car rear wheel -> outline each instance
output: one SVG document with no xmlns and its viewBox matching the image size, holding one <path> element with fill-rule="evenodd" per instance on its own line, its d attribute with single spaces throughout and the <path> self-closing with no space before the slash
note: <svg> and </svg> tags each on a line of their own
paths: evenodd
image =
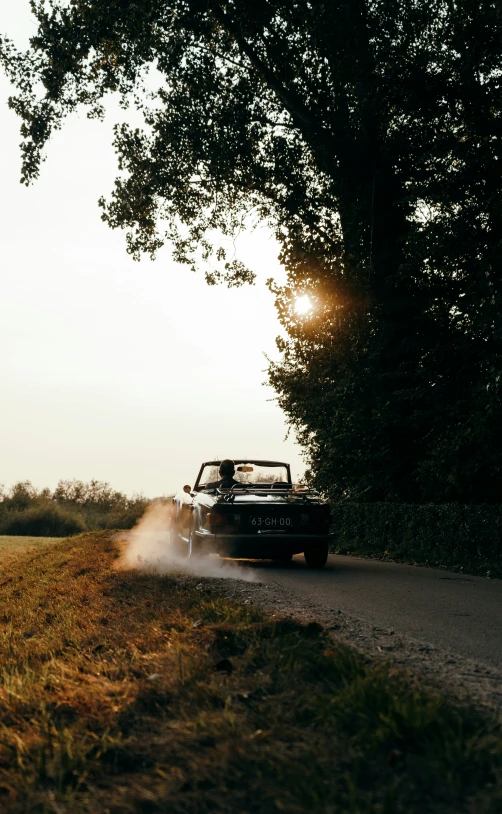
<svg viewBox="0 0 502 814">
<path fill-rule="evenodd" d="M 304 557 L 308 568 L 315 569 L 321 568 L 325 566 L 328 558 L 328 543 L 325 544 L 315 545 L 304 551 Z"/>
</svg>

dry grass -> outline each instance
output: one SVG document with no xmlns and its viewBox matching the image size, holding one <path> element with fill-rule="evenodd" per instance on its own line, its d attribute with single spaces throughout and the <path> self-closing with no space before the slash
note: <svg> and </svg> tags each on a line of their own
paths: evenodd
<svg viewBox="0 0 502 814">
<path fill-rule="evenodd" d="M 7 814 L 33 812 L 61 814 L 124 814 L 142 812 L 243 814 L 277 812 L 378 812 L 495 814 L 500 808 L 501 739 L 473 710 L 454 709 L 440 696 L 421 693 L 390 668 L 374 665 L 338 643 L 316 625 L 302 626 L 290 621 L 273 622 L 249 606 L 233 604 L 206 591 L 197 580 L 112 571 L 117 552 L 112 534 L 95 532 L 22 557 L 0 577 L 0 703 L 2 726 L 0 745 L 0 809 Z"/>
<path fill-rule="evenodd" d="M 15 536 L 8 535 L 0 535 L 0 567 L 4 567 L 7 563 L 17 559 L 20 554 L 24 554 L 30 551 L 42 550 L 48 546 L 62 541 L 65 538 L 49 537 Z"/>
</svg>

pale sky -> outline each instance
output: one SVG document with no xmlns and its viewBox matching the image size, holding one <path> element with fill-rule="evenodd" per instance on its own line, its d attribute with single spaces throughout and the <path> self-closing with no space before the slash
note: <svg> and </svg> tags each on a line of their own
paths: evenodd
<svg viewBox="0 0 502 814">
<path fill-rule="evenodd" d="M 113 125 L 123 114 L 112 101 L 106 123 L 87 120 L 84 112 L 68 121 L 62 132 L 52 137 L 39 181 L 28 189 L 20 184 L 19 120 L 6 106 L 11 87 L 0 73 L 0 483 L 9 486 L 19 480 L 30 480 L 37 486 L 54 487 L 60 478 L 100 479 L 127 493 L 165 494 L 194 481 L 201 461 L 217 457 L 245 456 L 291 461 L 294 476 L 304 471 L 299 447 L 286 434 L 284 416 L 273 400 L 274 392 L 264 386 L 266 362 L 263 353 L 276 357 L 275 338 L 280 331 L 271 295 L 264 285 L 269 276 L 283 280 L 274 239 L 265 227 L 240 239 L 239 256 L 259 274 L 256 286 L 237 289 L 206 286 L 202 272 L 196 275 L 172 262 L 167 246 L 153 263 L 147 258 L 136 264 L 125 252 L 125 233 L 110 230 L 101 220 L 97 200 L 111 191 L 117 163 L 111 145 Z M 0 0 L 0 31 L 23 47 L 35 29 L 27 0 Z M 227 325 L 235 342 L 229 343 L 218 326 Z"/>
</svg>

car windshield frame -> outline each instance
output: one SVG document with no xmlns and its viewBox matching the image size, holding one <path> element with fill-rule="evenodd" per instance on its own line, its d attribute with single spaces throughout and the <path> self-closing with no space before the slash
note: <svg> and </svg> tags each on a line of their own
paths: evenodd
<svg viewBox="0 0 502 814">
<path fill-rule="evenodd" d="M 263 468 L 276 468 L 281 467 L 286 471 L 287 478 L 280 481 L 273 481 L 254 484 L 243 481 L 241 486 L 253 489 L 260 489 L 273 488 L 274 483 L 287 483 L 288 487 L 292 487 L 291 471 L 290 464 L 279 461 L 273 461 L 244 458 L 240 459 L 233 459 L 236 469 L 236 479 L 238 479 L 238 466 L 245 465 L 255 466 Z M 202 464 L 193 491 L 202 491 L 208 488 L 209 484 L 214 481 L 201 484 L 201 478 L 206 467 L 215 467 L 217 472 L 222 460 L 203 462 Z M 216 480 L 221 479 L 218 474 Z"/>
</svg>

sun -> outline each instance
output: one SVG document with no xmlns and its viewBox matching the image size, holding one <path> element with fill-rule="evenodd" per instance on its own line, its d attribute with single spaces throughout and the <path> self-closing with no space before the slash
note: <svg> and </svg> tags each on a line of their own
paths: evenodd
<svg viewBox="0 0 502 814">
<path fill-rule="evenodd" d="M 295 302 L 294 308 L 295 312 L 299 315 L 304 315 L 308 313 L 313 309 L 313 305 L 308 295 L 304 295 L 296 297 Z"/>
</svg>

